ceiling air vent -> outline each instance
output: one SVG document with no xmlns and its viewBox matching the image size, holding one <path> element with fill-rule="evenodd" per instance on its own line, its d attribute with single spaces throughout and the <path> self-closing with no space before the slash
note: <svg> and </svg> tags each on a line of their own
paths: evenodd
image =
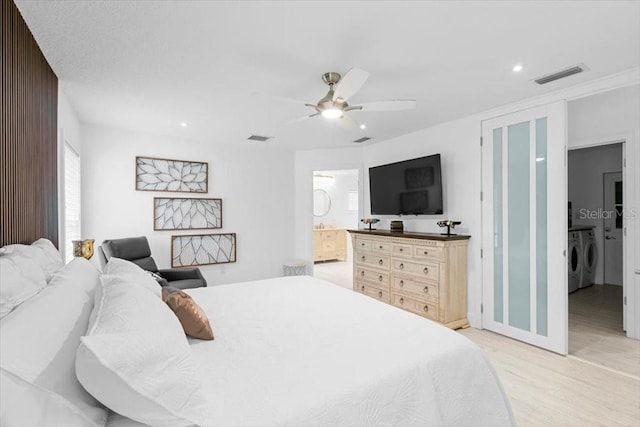
<svg viewBox="0 0 640 427">
<path fill-rule="evenodd" d="M 541 77 L 534 80 L 537 84 L 541 85 L 564 78 L 573 75 L 583 72 L 587 69 L 584 65 L 576 65 L 558 72 Z"/>
<path fill-rule="evenodd" d="M 259 135 L 250 135 L 252 136 L 248 137 L 248 140 L 252 141 L 256 141 L 263 142 L 268 140 L 272 138 L 272 137 L 265 136 Z"/>
<path fill-rule="evenodd" d="M 356 143 L 362 143 L 367 141 L 371 139 L 370 137 L 364 137 L 357 139 L 352 142 Z"/>
</svg>

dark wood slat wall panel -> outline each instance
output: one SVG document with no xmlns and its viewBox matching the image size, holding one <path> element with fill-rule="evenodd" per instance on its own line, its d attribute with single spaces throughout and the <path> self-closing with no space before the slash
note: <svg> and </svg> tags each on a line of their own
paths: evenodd
<svg viewBox="0 0 640 427">
<path fill-rule="evenodd" d="M 58 245 L 57 142 L 57 114 L 58 80 L 39 48 L 34 38 L 12 0 L 2 0 L 2 78 L 1 129 L 2 137 L 0 149 L 0 246 L 15 243 L 30 243 L 41 237 L 46 237 Z"/>
</svg>

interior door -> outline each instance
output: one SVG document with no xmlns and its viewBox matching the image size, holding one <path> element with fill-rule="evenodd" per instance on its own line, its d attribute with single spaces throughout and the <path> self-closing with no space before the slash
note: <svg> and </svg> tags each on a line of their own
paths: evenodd
<svg viewBox="0 0 640 427">
<path fill-rule="evenodd" d="M 567 354 L 567 280 L 568 276 L 566 256 L 567 242 L 567 226 L 566 109 L 566 100 L 494 118 L 482 122 L 482 202 L 483 328 L 563 354 Z"/>
<path fill-rule="evenodd" d="M 623 181 L 621 172 L 603 173 L 604 189 L 603 197 L 604 203 L 603 209 L 604 235 L 604 284 L 623 285 L 623 196 Z"/>
</svg>

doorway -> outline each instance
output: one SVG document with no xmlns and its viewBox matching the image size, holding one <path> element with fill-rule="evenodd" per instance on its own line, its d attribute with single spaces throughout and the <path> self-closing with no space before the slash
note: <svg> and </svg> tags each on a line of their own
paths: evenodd
<svg viewBox="0 0 640 427">
<path fill-rule="evenodd" d="M 313 172 L 313 247 L 314 277 L 326 280 L 345 288 L 352 289 L 353 281 L 353 263 L 351 237 L 347 230 L 358 228 L 359 195 L 359 171 L 355 169 L 343 170 L 318 170 Z"/>
<path fill-rule="evenodd" d="M 636 376 L 640 376 L 640 368 L 637 364 L 637 356 L 640 343 L 626 337 L 624 301 L 624 235 L 623 230 L 625 225 L 623 196 L 624 192 L 623 170 L 624 142 L 617 142 L 598 146 L 571 150 L 568 154 L 568 198 L 571 207 L 569 215 L 569 239 L 578 235 L 581 274 L 577 286 L 569 296 L 569 354 L 594 363 Z M 617 357 L 611 357 L 613 348 Z"/>
</svg>

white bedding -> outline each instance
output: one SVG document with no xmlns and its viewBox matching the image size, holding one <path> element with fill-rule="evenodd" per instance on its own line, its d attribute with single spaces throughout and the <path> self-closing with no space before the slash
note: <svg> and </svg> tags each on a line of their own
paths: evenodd
<svg viewBox="0 0 640 427">
<path fill-rule="evenodd" d="M 200 365 L 204 391 L 209 401 L 207 424 L 213 426 L 368 426 L 383 425 L 498 426 L 515 424 L 508 401 L 492 368 L 478 347 L 463 336 L 435 323 L 327 282 L 304 276 L 298 276 L 188 290 L 209 317 L 215 333 L 215 341 L 189 340 L 195 359 Z M 112 427 L 137 424 L 114 414 L 107 424 Z"/>
</svg>

